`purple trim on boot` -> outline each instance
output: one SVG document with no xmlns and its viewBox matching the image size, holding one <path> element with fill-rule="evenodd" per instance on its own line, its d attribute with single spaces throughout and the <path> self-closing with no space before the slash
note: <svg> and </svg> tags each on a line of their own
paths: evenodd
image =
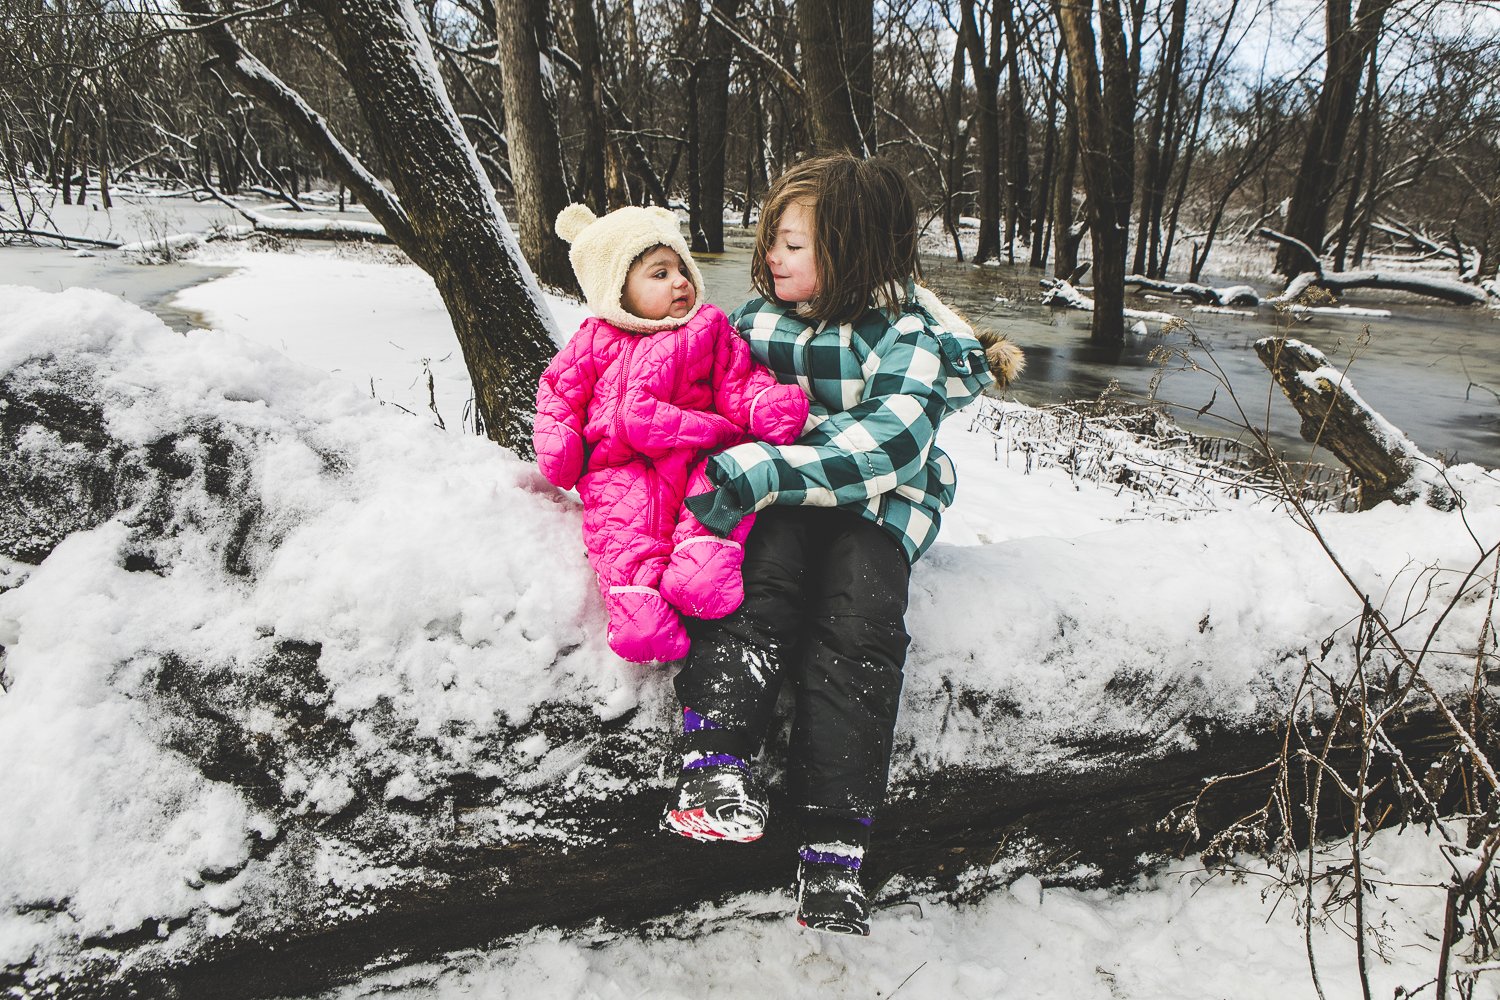
<svg viewBox="0 0 1500 1000">
<path fill-rule="evenodd" d="M 861 868 L 862 858 L 815 851 L 804 847 L 799 850 L 799 857 L 805 862 L 811 863 L 839 865 L 856 871 Z"/>
<path fill-rule="evenodd" d="M 723 753 L 707 754 L 683 765 L 683 770 L 712 766 L 733 766 L 748 772 L 749 768 L 748 763 L 738 756 Z"/>
<path fill-rule="evenodd" d="M 853 821 L 863 826 L 868 827 L 872 826 L 873 822 L 873 817 L 858 817 Z"/>
<path fill-rule="evenodd" d="M 683 709 L 683 732 L 689 733 L 705 729 L 718 729 L 722 728 L 719 724 L 686 706 Z"/>
</svg>

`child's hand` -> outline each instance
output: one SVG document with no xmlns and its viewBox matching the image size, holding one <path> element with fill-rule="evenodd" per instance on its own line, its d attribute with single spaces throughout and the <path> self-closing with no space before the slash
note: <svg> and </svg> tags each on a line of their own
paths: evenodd
<svg viewBox="0 0 1500 1000">
<path fill-rule="evenodd" d="M 584 458 L 584 443 L 582 437 L 570 428 L 557 422 L 538 419 L 533 435 L 533 442 L 539 468 L 548 481 L 562 489 L 569 489 L 575 486 L 583 470 Z"/>
<path fill-rule="evenodd" d="M 762 391 L 752 403 L 750 411 L 750 432 L 758 439 L 777 445 L 791 444 L 801 435 L 808 416 L 809 400 L 801 388 L 794 384 L 776 384 Z"/>
</svg>

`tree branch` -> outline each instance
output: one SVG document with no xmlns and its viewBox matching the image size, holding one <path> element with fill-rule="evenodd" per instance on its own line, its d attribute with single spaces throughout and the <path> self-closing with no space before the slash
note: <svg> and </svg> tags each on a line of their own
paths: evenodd
<svg viewBox="0 0 1500 1000">
<path fill-rule="evenodd" d="M 357 194 L 392 239 L 402 246 L 417 246 L 410 221 L 402 205 L 337 138 L 322 117 L 300 95 L 245 49 L 231 30 L 222 21 L 206 20 L 203 24 L 203 36 L 217 57 L 215 61 L 255 98 L 276 110 L 309 148 L 318 152 L 343 183 Z M 212 19 L 216 16 L 208 0 L 182 0 L 182 9 L 195 19 Z"/>
</svg>

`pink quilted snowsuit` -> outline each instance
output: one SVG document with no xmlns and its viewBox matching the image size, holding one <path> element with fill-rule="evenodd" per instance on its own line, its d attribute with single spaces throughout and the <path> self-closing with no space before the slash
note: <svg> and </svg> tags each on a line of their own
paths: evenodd
<svg viewBox="0 0 1500 1000">
<path fill-rule="evenodd" d="M 702 470 L 703 458 L 726 447 L 753 439 L 788 445 L 800 435 L 808 414 L 808 398 L 797 384 L 783 384 L 752 359 L 749 349 L 719 308 L 705 304 L 679 328 L 649 333 L 626 332 L 596 317 L 588 318 L 546 369 L 538 388 L 534 443 L 540 470 L 553 485 L 566 489 L 576 485 L 584 507 L 583 533 L 590 562 L 597 575 L 609 615 L 608 644 L 623 658 L 637 662 L 682 658 L 690 645 L 677 611 L 701 618 L 721 618 L 736 609 L 744 596 L 740 572 L 749 517 L 726 539 L 711 534 L 681 504 L 685 495 L 710 489 Z"/>
</svg>

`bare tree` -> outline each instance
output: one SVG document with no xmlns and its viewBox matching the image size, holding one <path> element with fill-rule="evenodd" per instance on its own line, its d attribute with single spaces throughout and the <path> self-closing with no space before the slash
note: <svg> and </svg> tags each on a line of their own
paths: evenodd
<svg viewBox="0 0 1500 1000">
<path fill-rule="evenodd" d="M 1385 17 L 1395 0 L 1361 0 L 1351 19 L 1352 0 L 1327 0 L 1325 6 L 1325 76 L 1308 126 L 1306 144 L 1295 179 L 1285 226 L 1288 234 L 1319 250 L 1326 237 L 1327 215 L 1359 95 L 1362 70 L 1383 29 Z M 1295 252 L 1284 247 L 1277 253 L 1277 272 L 1292 276 L 1298 263 Z"/>
<path fill-rule="evenodd" d="M 1055 6 L 1067 54 L 1093 254 L 1094 302 L 1090 335 L 1097 340 L 1118 340 L 1124 337 L 1124 282 L 1134 175 L 1134 109 L 1143 0 L 1131 0 L 1132 8 L 1122 8 L 1122 0 L 1099 0 L 1099 35 L 1094 36 L 1092 2 L 1056 2 Z M 1127 37 L 1127 24 L 1133 33 Z"/>
<path fill-rule="evenodd" d="M 552 51 L 550 21 L 546 0 L 495 0 L 496 34 L 504 92 L 511 171 L 514 180 L 521 249 L 544 283 L 576 293 L 577 286 L 568 261 L 566 244 L 553 231 L 553 223 L 568 201 L 559 137 L 556 97 L 552 89 L 550 69 L 544 73 L 543 58 L 550 60 Z"/>
</svg>

